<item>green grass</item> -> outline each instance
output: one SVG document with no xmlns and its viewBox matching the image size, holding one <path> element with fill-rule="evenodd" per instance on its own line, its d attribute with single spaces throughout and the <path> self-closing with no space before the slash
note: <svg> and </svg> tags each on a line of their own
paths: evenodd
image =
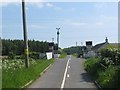
<svg viewBox="0 0 120 90">
<path fill-rule="evenodd" d="M 2 75 L 2 88 L 20 88 L 30 81 L 33 80 L 37 79 L 42 71 L 48 66 L 55 61 L 53 60 L 37 60 L 37 62 L 36 60 L 37 64 L 30 65 L 30 67 L 28 68 L 22 67 L 24 68 L 19 68 L 15 70 L 11 69 L 6 72 L 6 70 L 3 70 L 2 73 L 3 77 Z"/>
<path fill-rule="evenodd" d="M 68 55 L 66 53 L 62 53 L 59 57 L 60 58 L 64 58 Z"/>
<path fill-rule="evenodd" d="M 74 53 L 76 54 L 72 54 L 74 57 L 78 57 L 78 54 Z"/>
</svg>

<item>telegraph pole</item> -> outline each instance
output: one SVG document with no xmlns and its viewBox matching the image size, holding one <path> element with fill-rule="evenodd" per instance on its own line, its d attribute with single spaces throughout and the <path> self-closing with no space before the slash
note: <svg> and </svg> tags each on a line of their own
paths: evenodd
<svg viewBox="0 0 120 90">
<path fill-rule="evenodd" d="M 54 59 L 54 38 L 52 38 L 52 44 L 53 42 L 52 50 L 52 54 L 53 52 L 52 56 Z"/>
<path fill-rule="evenodd" d="M 60 35 L 59 30 L 61 28 L 56 28 L 57 30 L 57 46 L 58 48 L 57 53 L 58 55 L 59 45 L 59 33 Z"/>
<path fill-rule="evenodd" d="M 28 47 L 27 34 L 27 29 L 26 22 L 26 18 L 25 5 L 25 0 L 22 0 L 22 9 L 23 23 L 23 27 L 24 41 L 24 45 L 25 59 L 25 65 L 27 69 L 29 66 L 29 58 Z"/>
<path fill-rule="evenodd" d="M 59 35 L 60 33 L 59 32 L 60 28 L 56 28 L 57 30 L 57 39 L 58 49 L 59 47 Z"/>
</svg>

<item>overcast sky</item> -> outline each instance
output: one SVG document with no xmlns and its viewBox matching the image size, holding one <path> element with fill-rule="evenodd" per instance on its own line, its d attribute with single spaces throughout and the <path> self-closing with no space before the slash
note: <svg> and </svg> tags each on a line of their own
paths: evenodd
<svg viewBox="0 0 120 90">
<path fill-rule="evenodd" d="M 50 2 L 52 3 L 46 2 L 34 2 L 30 3 L 26 3 L 26 7 L 27 25 L 28 39 L 33 39 L 43 41 L 52 41 L 52 37 L 56 43 L 56 27 L 60 27 L 60 47 L 65 48 L 63 47 L 75 46 L 77 41 L 79 46 L 80 44 L 81 46 L 81 41 L 85 46 L 85 41 L 90 40 L 92 40 L 94 45 L 98 43 L 104 42 L 105 38 L 108 37 L 109 41 L 110 42 L 115 43 L 113 42 L 118 42 L 118 3 L 116 2 L 105 2 L 77 2 Z M 1 6 L 2 8 L 2 14 L 0 14 L 0 20 L 2 20 L 2 23 L 0 23 L 0 27 L 2 27 L 2 38 L 11 39 L 23 39 L 22 17 L 21 3 L 5 3 Z"/>
</svg>

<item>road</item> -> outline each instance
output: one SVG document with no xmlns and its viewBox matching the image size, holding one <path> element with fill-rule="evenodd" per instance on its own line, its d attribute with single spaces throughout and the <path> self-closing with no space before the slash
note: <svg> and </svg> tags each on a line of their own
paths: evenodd
<svg viewBox="0 0 120 90">
<path fill-rule="evenodd" d="M 39 78 L 28 87 L 29 88 L 93 88 L 97 89 L 97 88 L 94 83 L 91 79 L 87 72 L 84 69 L 84 68 L 83 64 L 85 60 L 84 59 L 76 58 L 70 55 L 69 54 L 66 58 L 62 59 L 60 59 L 56 60 L 54 64 Z"/>
</svg>

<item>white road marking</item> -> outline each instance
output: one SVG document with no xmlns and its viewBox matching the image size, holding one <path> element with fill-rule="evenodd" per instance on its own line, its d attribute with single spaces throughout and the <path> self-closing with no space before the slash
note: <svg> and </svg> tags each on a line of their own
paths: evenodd
<svg viewBox="0 0 120 90">
<path fill-rule="evenodd" d="M 69 58 L 67 62 L 66 67 L 64 74 L 63 80 L 61 86 L 61 90 L 64 88 L 65 81 L 67 72 L 68 67 L 70 58 Z"/>
<path fill-rule="evenodd" d="M 69 74 L 67 74 L 67 79 L 69 76 Z"/>
</svg>

